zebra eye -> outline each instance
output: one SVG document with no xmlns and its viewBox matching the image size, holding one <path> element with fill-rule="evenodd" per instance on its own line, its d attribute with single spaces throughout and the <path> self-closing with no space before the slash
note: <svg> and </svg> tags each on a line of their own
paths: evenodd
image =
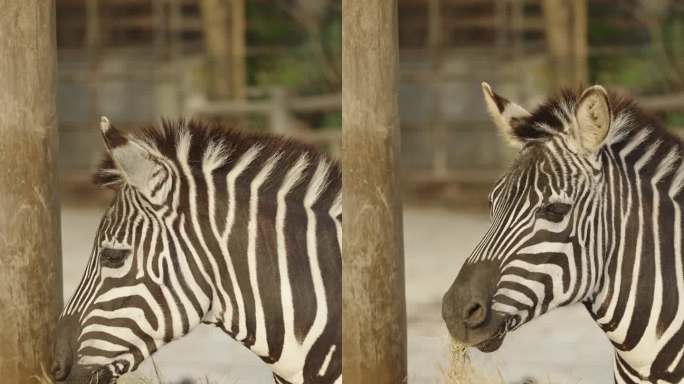
<svg viewBox="0 0 684 384">
<path fill-rule="evenodd" d="M 546 214 L 550 216 L 554 219 L 560 220 L 569 212 L 571 208 L 571 204 L 556 202 L 558 203 L 551 203 L 545 206 L 543 210 Z"/>
<path fill-rule="evenodd" d="M 106 267 L 113 268 L 118 268 L 124 265 L 126 257 L 130 254 L 130 250 L 126 249 L 103 248 L 100 253 L 100 260 L 102 265 Z"/>
</svg>

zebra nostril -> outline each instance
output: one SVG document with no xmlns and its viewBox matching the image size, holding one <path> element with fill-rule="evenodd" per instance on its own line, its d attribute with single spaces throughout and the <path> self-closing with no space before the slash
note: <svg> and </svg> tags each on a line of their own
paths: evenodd
<svg viewBox="0 0 684 384">
<path fill-rule="evenodd" d="M 58 381 L 62 381 L 67 378 L 67 377 L 69 373 L 69 367 L 68 365 L 58 361 L 54 361 L 52 364 L 51 369 L 52 378 Z"/>
<path fill-rule="evenodd" d="M 473 301 L 465 307 L 463 315 L 465 325 L 469 328 L 475 328 L 483 324 L 486 319 L 487 315 L 487 311 L 486 307 L 482 302 L 478 301 Z"/>
</svg>

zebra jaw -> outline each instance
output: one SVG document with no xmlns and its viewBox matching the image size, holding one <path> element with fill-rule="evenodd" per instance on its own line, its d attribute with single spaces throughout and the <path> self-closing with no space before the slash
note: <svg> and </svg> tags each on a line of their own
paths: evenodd
<svg viewBox="0 0 684 384">
<path fill-rule="evenodd" d="M 94 371 L 91 375 L 89 380 L 89 384 L 115 384 L 119 377 L 128 372 L 130 367 L 130 363 L 126 360 L 116 360 L 110 364 L 102 367 Z"/>
<path fill-rule="evenodd" d="M 506 333 L 506 328 L 504 322 L 504 326 L 499 329 L 494 335 L 487 339 L 481 342 L 472 346 L 482 352 L 487 353 L 496 351 L 502 344 L 504 340 Z"/>
</svg>

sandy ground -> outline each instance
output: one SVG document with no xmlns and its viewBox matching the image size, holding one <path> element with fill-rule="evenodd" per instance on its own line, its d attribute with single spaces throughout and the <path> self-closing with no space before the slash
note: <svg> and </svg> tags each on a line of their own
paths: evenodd
<svg viewBox="0 0 684 384">
<path fill-rule="evenodd" d="M 441 296 L 456 275 L 463 261 L 488 225 L 487 218 L 483 213 L 467 213 L 431 208 L 409 208 L 405 209 L 405 239 L 409 359 L 409 383 L 443 383 L 442 371 L 448 364 L 447 334 L 440 317 Z M 611 381 L 611 348 L 604 335 L 580 306 L 556 310 L 509 335 L 500 350 L 492 354 L 470 353 L 477 365 L 490 372 L 499 372 L 506 383 L 521 383 L 530 378 L 536 383 L 573 384 L 605 383 Z M 200 326 L 187 336 L 166 346 L 153 356 L 164 383 L 178 383 L 187 378 L 215 383 L 229 383 L 272 384 L 269 369 L 250 352 L 213 327 Z M 64 289 L 67 296 L 71 294 L 77 285 L 89 254 L 95 229 L 103 210 L 101 206 L 87 206 L 69 203 L 63 207 L 62 216 L 64 267 Z M 149 360 L 141 368 L 141 373 L 154 377 L 153 370 Z"/>
</svg>

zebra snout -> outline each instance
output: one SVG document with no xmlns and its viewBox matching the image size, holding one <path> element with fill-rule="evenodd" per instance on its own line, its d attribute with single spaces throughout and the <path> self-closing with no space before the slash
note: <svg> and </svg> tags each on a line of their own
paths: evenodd
<svg viewBox="0 0 684 384">
<path fill-rule="evenodd" d="M 53 361 L 50 368 L 50 372 L 53 378 L 57 381 L 65 381 L 69 376 L 71 372 L 73 363 L 73 356 L 74 344 L 78 334 L 79 325 L 72 316 L 61 318 L 58 322 L 56 332 L 56 337 L 53 352 Z"/>
<path fill-rule="evenodd" d="M 442 303 L 442 315 L 446 325 L 452 337 L 461 342 L 468 343 L 480 340 L 483 335 L 487 336 L 497 325 L 495 319 L 492 319 L 491 304 L 491 299 L 495 291 L 500 272 L 497 264 L 485 262 L 464 265 L 449 290 L 445 293 Z"/>
<path fill-rule="evenodd" d="M 488 307 L 487 303 L 480 299 L 475 299 L 470 303 L 466 305 L 463 311 L 463 321 L 467 328 L 476 328 L 480 326 L 484 323 L 487 318 L 488 312 Z"/>
<path fill-rule="evenodd" d="M 69 361 L 59 356 L 55 356 L 55 358 L 52 364 L 51 369 L 52 378 L 58 381 L 63 381 L 68 377 L 70 370 L 71 365 Z"/>
</svg>

